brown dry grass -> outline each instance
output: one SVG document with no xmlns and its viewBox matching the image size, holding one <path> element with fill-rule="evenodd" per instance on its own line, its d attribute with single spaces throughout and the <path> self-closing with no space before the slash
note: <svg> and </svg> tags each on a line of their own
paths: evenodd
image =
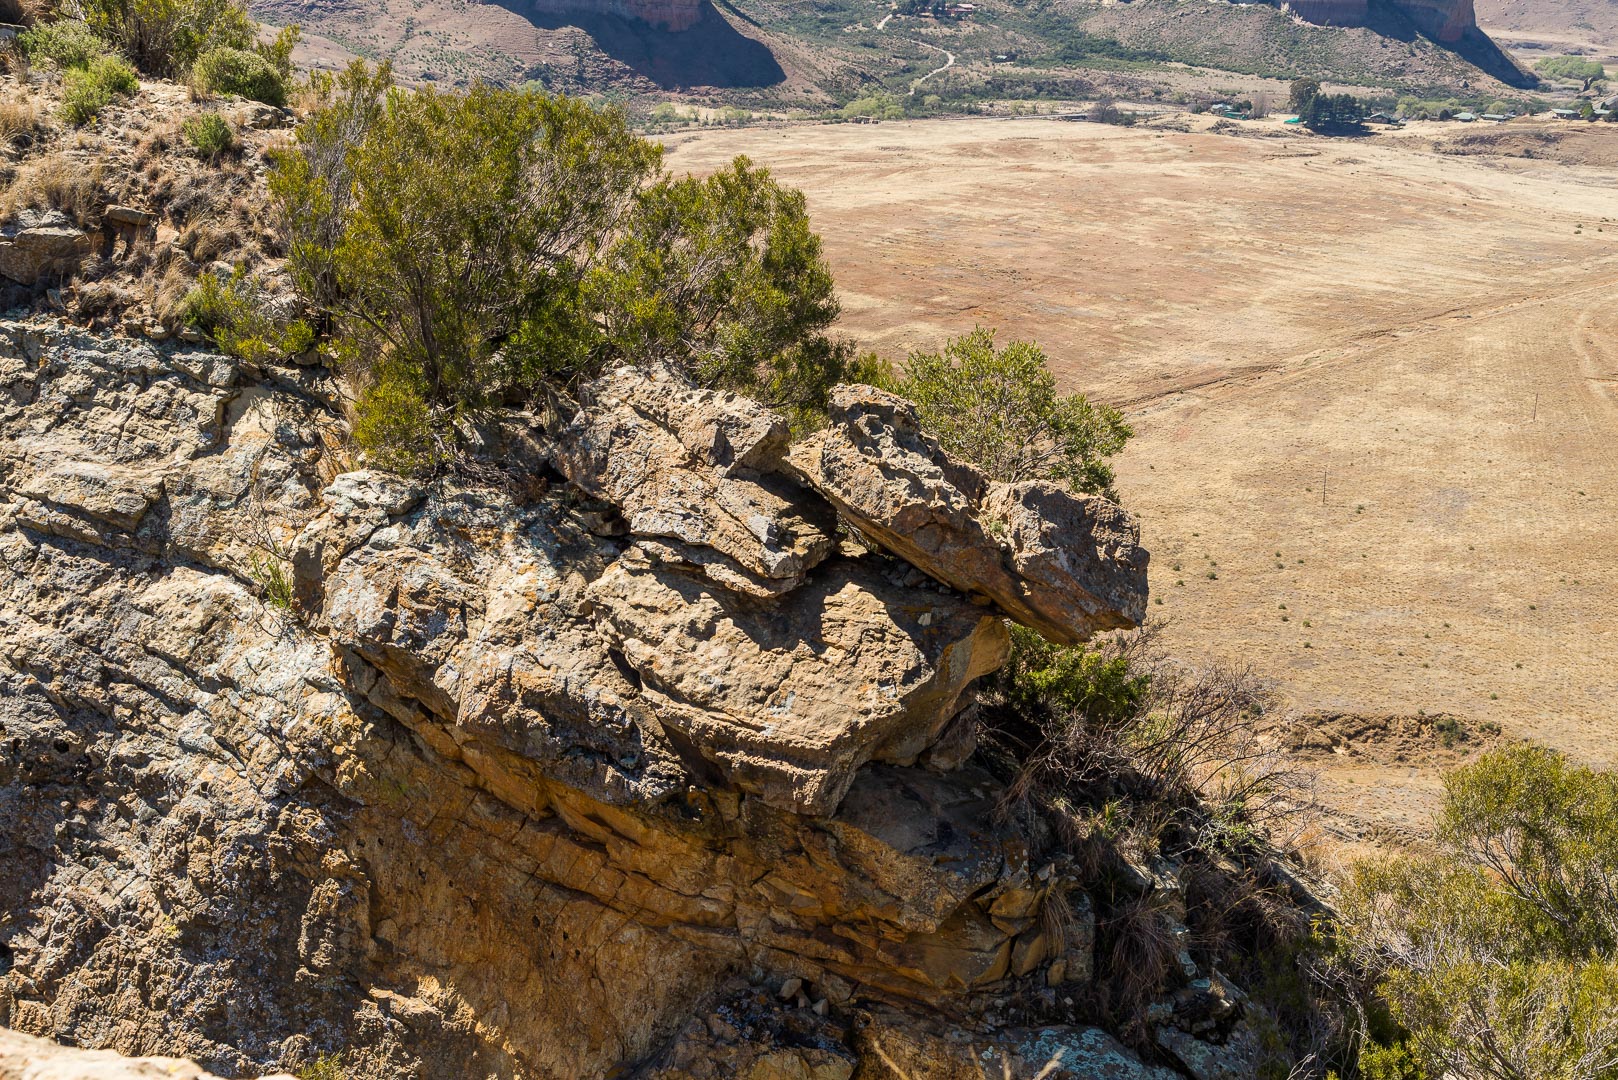
<svg viewBox="0 0 1618 1080">
<path fill-rule="evenodd" d="M 32 98 L 8 97 L 0 100 L 0 146 L 30 146 L 46 128 L 45 113 Z"/>
<path fill-rule="evenodd" d="M 59 151 L 34 157 L 23 163 L 9 186 L 0 195 L 0 219 L 9 218 L 22 209 L 54 209 L 62 211 L 81 225 L 88 225 L 107 203 L 108 193 L 103 182 L 104 169 L 100 163 L 86 160 L 79 156 Z"/>
<path fill-rule="evenodd" d="M 1285 704 L 1310 712 L 1452 715 L 1562 747 L 1587 760 L 1613 761 L 1618 703 L 1618 563 L 1611 558 L 1612 522 L 1618 520 L 1618 330 L 1618 191 L 1577 142 L 1562 143 L 1564 162 L 1432 154 L 1425 141 L 1463 133 L 1464 125 L 1416 125 L 1407 133 L 1350 141 L 1299 136 L 1275 123 L 1243 127 L 1258 139 L 1048 122 L 974 120 L 712 132 L 673 138 L 671 166 L 702 171 L 743 152 L 805 190 L 843 293 L 845 330 L 891 357 L 984 324 L 1045 343 L 1060 381 L 1122 406 L 1138 434 L 1117 464 L 1123 501 L 1140 516 L 1165 647 L 1193 662 L 1244 662 L 1277 681 Z M 1425 827 L 1438 772 L 1423 761 L 1394 766 L 1347 757 L 1324 763 L 1321 793 L 1338 836 L 1372 837 Z"/>
</svg>

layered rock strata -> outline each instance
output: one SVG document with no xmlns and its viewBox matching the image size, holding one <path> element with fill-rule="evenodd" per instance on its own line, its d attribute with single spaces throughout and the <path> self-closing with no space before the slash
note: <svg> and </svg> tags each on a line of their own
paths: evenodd
<svg viewBox="0 0 1618 1080">
<path fill-rule="evenodd" d="M 924 1014 L 974 1030 L 982 1001 L 1016 983 L 1050 989 L 1088 978 L 1094 922 L 1078 916 L 1055 937 L 1044 914 L 1053 890 L 1089 912 L 1060 867 L 1031 865 L 1026 837 L 996 816 L 997 781 L 970 764 L 972 683 L 1005 660 L 1005 615 L 1069 641 L 1140 617 L 1146 559 L 1118 508 L 1041 485 L 994 486 L 926 444 L 898 404 L 867 388 L 840 388 L 830 428 L 797 450 L 779 419 L 748 400 L 691 389 L 668 374 L 615 371 L 590 388 L 572 419 L 511 423 L 530 467 L 505 487 L 441 480 L 425 484 L 351 467 L 342 451 L 337 386 L 318 368 L 256 368 L 208 352 L 99 336 L 41 320 L 0 325 L 0 1027 L 136 1054 L 181 1054 L 224 1076 L 306 1067 L 330 1050 L 357 1076 L 700 1076 L 704 1059 L 771 1076 L 894 1076 L 855 1034 Z M 756 1028 L 709 1026 L 720 998 L 791 986 Z M 1102 1034 L 1075 1027 L 1008 1035 L 997 1046 L 1061 1039 L 1114 1051 Z M 870 551 L 839 534 L 837 511 L 895 556 Z M 916 542 L 913 515 L 937 524 L 937 537 Z"/>
</svg>

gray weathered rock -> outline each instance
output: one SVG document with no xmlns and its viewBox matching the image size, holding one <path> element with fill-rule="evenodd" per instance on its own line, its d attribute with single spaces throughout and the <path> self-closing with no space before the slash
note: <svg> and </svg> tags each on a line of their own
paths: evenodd
<svg viewBox="0 0 1618 1080">
<path fill-rule="evenodd" d="M 58 211 L 21 211 L 10 223 L 0 227 L 0 276 L 24 285 L 31 285 L 71 270 L 92 250 L 91 238 Z"/>
<path fill-rule="evenodd" d="M 1058 642 L 1073 643 L 1102 630 L 1137 625 L 1145 613 L 1147 554 L 1138 544 L 1138 528 L 1125 512 L 1101 497 L 1077 495 L 1051 483 L 990 484 L 973 466 L 952 459 L 922 430 L 913 405 L 883 391 L 864 386 L 838 386 L 831 394 L 829 427 L 793 449 L 790 460 L 809 484 L 825 495 L 854 526 L 880 546 L 962 592 L 988 599 L 1007 615 Z"/>
<path fill-rule="evenodd" d="M 785 420 L 754 402 L 730 393 L 693 389 L 671 371 L 621 368 L 585 388 L 585 406 L 559 438 L 555 464 L 577 487 L 618 507 L 631 533 L 652 541 L 667 560 L 687 562 L 721 585 L 758 596 L 778 595 L 802 583 L 805 573 L 834 550 L 830 516 L 777 475 L 789 436 Z"/>
<path fill-rule="evenodd" d="M 588 601 L 603 636 L 635 672 L 665 725 L 680 731 L 706 759 L 720 764 L 729 780 L 779 806 L 815 816 L 833 812 L 860 765 L 873 759 L 908 763 L 929 746 L 959 709 L 968 683 L 1004 664 L 1008 642 L 1001 620 L 949 593 L 904 588 L 885 579 L 880 570 L 849 559 L 829 564 L 805 584 L 766 609 L 634 554 L 633 549 L 589 588 Z"/>
</svg>

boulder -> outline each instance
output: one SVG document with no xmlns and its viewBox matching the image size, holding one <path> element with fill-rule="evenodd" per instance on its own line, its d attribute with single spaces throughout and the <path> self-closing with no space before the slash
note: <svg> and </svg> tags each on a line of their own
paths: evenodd
<svg viewBox="0 0 1618 1080">
<path fill-rule="evenodd" d="M 30 287 L 43 279 L 69 272 L 92 250 L 91 238 L 59 212 L 24 211 L 9 225 L 0 229 L 0 276 Z"/>
<path fill-rule="evenodd" d="M 806 501 L 778 472 L 790 436 L 784 419 L 754 402 L 734 394 L 697 389 L 673 372 L 623 367 L 592 383 L 584 392 L 585 406 L 560 436 L 555 456 L 556 467 L 579 489 L 618 508 L 630 533 L 642 538 L 666 560 L 685 562 L 724 587 L 759 596 L 777 595 L 799 585 L 805 573 L 834 550 L 831 516 L 814 501 Z"/>
<path fill-rule="evenodd" d="M 990 601 L 1006 615 L 1060 643 L 1076 643 L 1099 631 L 1138 625 L 1145 613 L 1148 554 L 1139 546 L 1138 527 L 1129 515 L 1104 497 L 1076 494 L 1052 482 L 991 483 L 976 468 L 950 457 L 922 428 L 913 404 L 873 387 L 844 385 L 831 392 L 829 427 L 794 448 L 790 460 L 805 481 L 825 496 L 860 531 L 878 545 L 961 592 Z"/>
<path fill-rule="evenodd" d="M 588 589 L 588 602 L 603 635 L 638 677 L 665 726 L 682 733 L 705 759 L 718 765 L 734 785 L 760 793 L 769 804 L 819 816 L 834 811 L 860 766 L 870 760 L 909 762 L 932 743 L 961 706 L 969 682 L 1002 666 L 1009 646 L 1003 625 L 992 612 L 944 591 L 919 590 L 896 584 L 865 560 L 840 559 L 821 568 L 807 583 L 766 607 L 630 551 Z"/>
</svg>

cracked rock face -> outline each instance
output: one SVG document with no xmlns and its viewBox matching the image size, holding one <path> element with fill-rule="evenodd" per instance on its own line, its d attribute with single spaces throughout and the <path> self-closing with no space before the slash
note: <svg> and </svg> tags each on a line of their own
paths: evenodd
<svg viewBox="0 0 1618 1080">
<path fill-rule="evenodd" d="M 1091 940 L 1071 933 L 1060 956 L 1040 924 L 1055 879 L 1029 862 L 1027 837 L 995 815 L 999 785 L 970 763 L 972 682 L 1003 662 L 1007 636 L 995 607 L 1034 620 L 1036 609 L 970 597 L 927 567 L 834 544 L 834 505 L 784 467 L 785 426 L 752 403 L 629 371 L 610 374 L 536 462 L 509 490 L 444 479 L 427 485 L 343 463 L 336 383 L 318 368 L 252 368 L 209 352 L 93 335 L 44 320 L 0 325 L 0 1028 L 133 1054 L 180 1054 L 221 1076 L 299 1069 L 338 1049 L 350 1075 L 370 1077 L 846 1076 L 881 1064 L 861 1050 L 849 1018 L 871 1001 L 915 1018 L 942 1008 L 964 1019 L 1017 978 L 1039 987 L 1083 980 Z M 1065 623 L 1069 635 L 1128 617 L 1127 571 L 1108 585 L 1104 568 L 1135 558 L 1128 520 L 1038 489 L 998 496 L 960 466 L 934 461 L 966 520 L 997 513 L 1015 542 L 988 558 L 1025 593 L 1090 591 L 1102 605 Z M 736 983 L 797 987 L 770 1008 L 812 1014 L 693 1028 Z M 1044 508 L 1087 508 L 1050 531 Z"/>
<path fill-rule="evenodd" d="M 886 550 L 964 594 L 985 598 L 1009 617 L 1060 643 L 1076 643 L 1099 631 L 1138 625 L 1145 613 L 1147 554 L 1138 544 L 1138 527 L 1120 508 L 1101 497 L 1075 494 L 1048 482 L 991 483 L 971 465 L 954 460 L 922 429 L 913 405 L 886 392 L 865 386 L 837 386 L 831 394 L 829 427 L 793 449 L 791 461 L 807 482 L 826 497 L 859 531 Z"/>
</svg>

